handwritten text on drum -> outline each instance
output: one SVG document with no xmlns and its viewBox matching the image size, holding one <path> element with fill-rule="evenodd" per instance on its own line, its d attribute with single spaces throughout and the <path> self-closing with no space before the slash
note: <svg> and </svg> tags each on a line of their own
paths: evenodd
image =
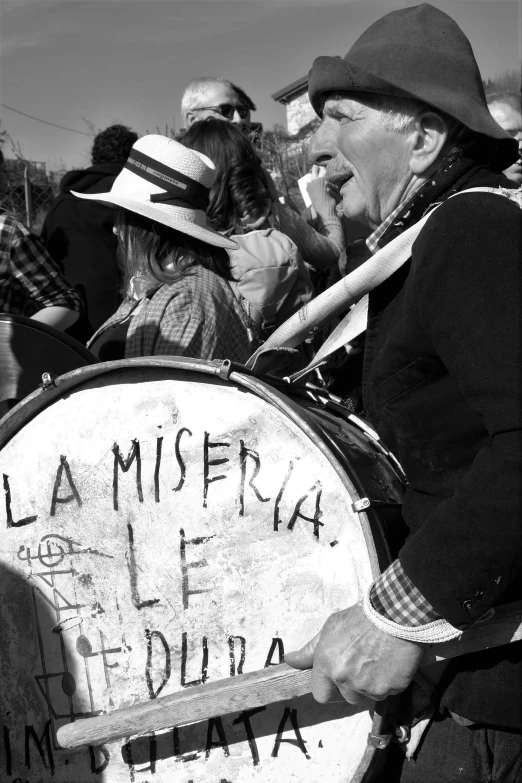
<svg viewBox="0 0 522 783">
<path fill-rule="evenodd" d="M 235 446 L 228 442 L 211 440 L 210 433 L 205 431 L 203 435 L 202 452 L 202 507 L 207 508 L 211 501 L 211 485 L 224 480 L 236 482 L 237 513 L 239 517 L 245 516 L 247 486 L 258 502 L 269 503 L 271 498 L 263 496 L 255 482 L 262 468 L 260 454 L 248 447 L 242 439 Z M 120 445 L 116 443 L 112 446 L 113 457 L 112 470 L 112 505 L 114 512 L 120 509 L 120 475 L 135 469 L 136 500 L 140 503 L 144 503 L 144 491 L 142 475 L 142 447 L 136 438 L 132 442 L 127 458 L 122 456 Z M 61 506 L 72 503 L 79 507 L 83 505 L 81 481 L 74 474 L 74 462 L 65 455 L 60 455 L 50 497 L 49 516 L 55 516 Z M 298 519 L 312 524 L 314 536 L 319 539 L 323 513 L 321 508 L 322 484 L 317 480 L 305 490 L 299 487 L 299 496 L 292 501 L 293 509 L 286 523 L 288 529 L 293 530 Z M 291 459 L 275 495 L 271 517 L 274 531 L 278 531 L 283 521 L 281 514 L 282 502 L 288 492 L 295 468 L 295 462 Z M 29 514 L 16 520 L 13 511 L 14 502 L 8 474 L 3 473 L 3 482 L 5 497 L 6 528 L 21 527 L 34 523 L 39 517 L 35 514 Z M 181 492 L 187 479 L 187 465 L 181 449 L 182 439 L 194 436 L 188 428 L 182 427 L 176 434 L 174 448 L 178 481 L 171 491 Z M 172 465 L 163 466 L 164 437 L 156 437 L 153 482 L 151 489 L 156 503 L 161 503 L 160 477 L 163 470 L 172 470 Z M 313 517 L 302 513 L 302 506 L 307 502 L 314 505 Z"/>
<path fill-rule="evenodd" d="M 40 665 L 33 674 L 47 717 L 15 724 L 6 718 L 0 733 L 0 763 L 8 777 L 24 774 L 67 775 L 69 759 L 55 744 L 56 729 L 64 721 L 77 720 L 117 706 L 113 700 L 127 666 L 142 697 L 157 698 L 166 687 L 187 688 L 213 679 L 279 663 L 284 659 L 283 642 L 275 629 L 265 636 L 243 630 L 237 618 L 219 631 L 213 620 L 220 580 L 214 554 L 222 532 L 214 527 L 214 520 L 260 529 L 281 541 L 280 533 L 298 531 L 316 547 L 326 523 L 322 485 L 315 471 L 304 470 L 301 457 L 267 454 L 253 446 L 258 440 L 200 430 L 191 425 L 160 436 L 124 439 L 100 447 L 100 459 L 87 459 L 81 452 L 74 453 L 71 446 L 47 460 L 47 476 L 34 507 L 26 483 L 12 467 L 12 474 L 3 473 L 6 527 L 14 537 L 26 532 L 34 522 L 40 538 L 16 542 L 17 560 L 25 564 L 30 574 Z M 103 747 L 85 750 L 80 766 L 98 780 L 107 767 L 120 769 L 122 762 L 131 782 L 140 774 L 159 774 L 173 762 L 212 764 L 214 758 L 236 757 L 239 745 L 245 745 L 245 761 L 255 767 L 289 752 L 309 761 L 306 717 L 293 705 L 280 704 L 213 718 L 190 727 L 176 726 L 164 733 L 127 741 L 118 753 Z M 166 519 L 164 548 L 171 552 L 168 601 L 153 579 L 145 578 L 144 520 L 153 519 L 155 510 Z M 96 576 L 106 572 L 124 577 L 105 597 L 108 603 L 97 594 Z M 141 631 L 129 645 L 125 630 L 138 624 L 141 617 Z M 115 548 L 105 544 L 103 532 L 110 519 Z M 126 619 L 122 619 L 118 601 L 127 596 Z M 98 625 L 98 615 L 114 618 L 112 623 Z M 79 573 L 79 562 L 89 562 L 89 572 Z M 123 551 L 123 571 L 116 570 Z M 169 626 L 172 610 L 176 616 L 174 627 Z M 92 519 L 102 520 L 102 527 L 93 526 Z M 193 782 L 201 781 L 196 766 Z M 70 520 L 75 532 L 68 536 Z M 225 621 L 228 603 L 223 599 Z"/>
</svg>

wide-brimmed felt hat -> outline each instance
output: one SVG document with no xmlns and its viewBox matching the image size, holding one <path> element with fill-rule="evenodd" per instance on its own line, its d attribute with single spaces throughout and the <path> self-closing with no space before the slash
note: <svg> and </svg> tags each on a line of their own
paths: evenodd
<svg viewBox="0 0 522 783">
<path fill-rule="evenodd" d="M 200 152 L 186 148 L 178 142 L 163 136 L 151 134 L 143 137 L 134 144 L 124 167 L 115 180 L 109 192 L 88 194 L 71 191 L 78 198 L 94 200 L 120 206 L 215 246 L 230 249 L 237 249 L 236 243 L 209 227 L 205 213 L 209 199 L 209 192 L 215 177 L 215 167 L 211 160 Z"/>
<path fill-rule="evenodd" d="M 326 93 L 356 91 L 418 99 L 445 112 L 473 131 L 499 140 L 499 155 L 496 163 L 499 169 L 507 168 L 517 157 L 517 143 L 493 118 L 488 110 L 481 75 L 469 41 L 454 20 L 445 13 L 427 3 L 391 12 L 375 22 L 358 38 L 344 58 L 327 56 L 316 57 L 309 75 L 309 98 L 316 112 L 321 113 L 322 98 Z"/>
</svg>

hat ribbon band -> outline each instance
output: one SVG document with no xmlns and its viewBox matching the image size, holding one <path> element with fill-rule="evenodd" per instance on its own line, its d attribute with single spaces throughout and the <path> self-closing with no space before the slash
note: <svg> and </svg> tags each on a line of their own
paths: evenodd
<svg viewBox="0 0 522 783">
<path fill-rule="evenodd" d="M 136 150 L 132 150 L 125 165 L 127 169 L 148 182 L 162 188 L 165 192 L 157 194 L 151 194 L 150 199 L 153 202 L 168 203 L 183 207 L 192 206 L 198 209 L 206 210 L 209 202 L 209 189 L 185 175 Z"/>
</svg>

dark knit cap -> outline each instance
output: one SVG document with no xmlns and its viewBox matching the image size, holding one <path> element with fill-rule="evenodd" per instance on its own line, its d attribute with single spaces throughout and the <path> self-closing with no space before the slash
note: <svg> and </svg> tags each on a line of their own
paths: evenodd
<svg viewBox="0 0 522 783">
<path fill-rule="evenodd" d="M 417 99 L 443 111 L 473 131 L 498 140 L 499 153 L 497 162 L 502 169 L 506 168 L 518 158 L 518 144 L 493 118 L 488 110 L 481 76 L 469 41 L 456 23 L 450 16 L 429 4 L 425 3 L 389 13 L 375 22 L 358 38 L 344 58 L 327 56 L 317 57 L 309 74 L 309 98 L 316 112 L 320 114 L 322 97 L 329 92 L 357 91 Z"/>
</svg>

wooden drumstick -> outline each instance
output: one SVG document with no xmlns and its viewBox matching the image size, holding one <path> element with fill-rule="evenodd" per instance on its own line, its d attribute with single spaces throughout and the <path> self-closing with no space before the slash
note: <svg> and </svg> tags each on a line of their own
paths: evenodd
<svg viewBox="0 0 522 783">
<path fill-rule="evenodd" d="M 295 698 L 311 692 L 311 670 L 298 671 L 284 664 L 283 664 L 198 686 L 156 699 L 137 704 L 95 717 L 84 719 L 65 725 L 58 729 L 57 738 L 61 748 L 74 748 L 90 745 L 94 746 L 139 734 L 146 734 L 186 723 L 191 723 L 230 713 L 251 709 L 271 703 Z M 504 645 L 522 639 L 522 601 L 496 608 L 495 613 L 490 619 L 479 622 L 454 640 L 427 648 L 422 661 L 422 666 L 447 660 L 462 655 Z M 355 711 L 367 709 L 372 704 L 368 702 Z"/>
</svg>

